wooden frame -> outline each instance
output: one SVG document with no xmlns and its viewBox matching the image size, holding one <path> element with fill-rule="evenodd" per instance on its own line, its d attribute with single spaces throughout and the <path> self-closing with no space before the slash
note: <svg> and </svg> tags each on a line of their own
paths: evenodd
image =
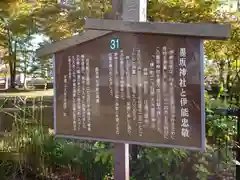
<svg viewBox="0 0 240 180">
<path fill-rule="evenodd" d="M 98 30 L 119 31 L 127 32 L 146 33 L 150 33 L 166 35 L 189 36 L 193 36 L 204 39 L 216 39 L 224 40 L 228 38 L 229 37 L 230 29 L 230 25 L 226 24 L 225 25 L 221 24 L 202 24 L 184 23 L 152 22 L 145 22 L 123 21 L 119 20 L 99 19 L 86 19 L 85 26 L 86 29 Z"/>
</svg>

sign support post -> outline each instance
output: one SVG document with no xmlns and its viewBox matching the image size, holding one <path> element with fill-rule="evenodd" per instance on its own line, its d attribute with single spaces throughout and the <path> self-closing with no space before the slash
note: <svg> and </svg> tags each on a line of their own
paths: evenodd
<svg viewBox="0 0 240 180">
<path fill-rule="evenodd" d="M 136 0 L 112 0 L 112 8 L 115 19 L 121 19 L 124 21 L 143 21 L 143 22 L 147 20 L 146 13 L 147 15 L 147 0 L 140 0 L 142 1 Z M 129 156 L 129 144 L 118 143 L 114 143 L 114 179 L 117 180 L 128 180 L 130 179 Z"/>
</svg>

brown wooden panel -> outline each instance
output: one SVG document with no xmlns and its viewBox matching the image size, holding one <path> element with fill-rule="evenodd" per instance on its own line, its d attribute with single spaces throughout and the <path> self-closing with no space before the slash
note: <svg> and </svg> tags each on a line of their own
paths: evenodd
<svg viewBox="0 0 240 180">
<path fill-rule="evenodd" d="M 55 101 L 55 126 L 56 134 L 59 135 L 83 138 L 98 139 L 110 141 L 125 142 L 163 146 L 178 146 L 199 149 L 203 147 L 205 136 L 203 127 L 204 119 L 203 115 L 204 109 L 202 105 L 204 100 L 201 94 L 202 83 L 201 82 L 201 50 L 200 39 L 191 37 L 174 37 L 149 34 L 122 33 L 117 32 L 99 38 L 56 53 L 55 58 L 55 80 L 56 84 Z M 120 39 L 120 50 L 110 50 L 110 41 L 114 38 Z M 112 70 L 112 86 L 109 73 L 109 56 L 113 56 Z M 186 75 L 186 87 L 180 88 L 180 76 Z M 186 53 L 186 58 L 182 57 L 180 61 L 180 49 L 185 47 Z M 89 87 L 87 84 L 88 75 L 86 67 L 87 58 L 89 61 Z M 131 82 L 130 87 L 127 86 L 127 72 L 130 72 Z M 157 84 L 158 67 L 160 67 L 160 85 Z M 99 89 L 96 85 L 98 80 L 95 69 L 99 69 Z M 136 69 L 137 75 L 132 77 L 134 73 L 134 63 L 140 69 Z M 123 71 L 125 78 L 120 81 L 120 76 Z M 146 111 L 146 103 L 148 106 L 148 111 L 147 116 L 144 116 Z M 159 66 L 156 66 L 158 62 L 155 57 L 160 57 Z M 181 115 L 182 108 L 182 115 L 188 115 L 184 121 Z M 186 69 L 179 67 L 184 65 L 186 59 Z M 186 98 L 188 103 L 181 107 L 181 102 L 186 103 Z M 187 97 L 181 97 L 180 98 L 181 91 L 187 91 L 181 94 Z M 187 132 L 189 132 L 189 137 L 183 137 Z M 173 90 L 170 85 L 171 79 L 173 82 Z M 129 87 L 130 97 L 128 98 L 127 93 Z M 166 47 L 167 56 L 165 55 L 164 47 Z M 116 102 L 120 104 L 116 110 Z M 98 104 L 98 89 L 100 99 Z M 88 111 L 90 112 L 90 120 L 88 118 Z M 120 93 L 121 88 L 125 93 Z M 185 125 L 190 125 L 182 130 Z M 116 54 L 117 60 L 113 60 Z M 135 93 L 133 86 L 137 88 Z M 130 66 L 126 67 L 128 61 Z M 159 107 L 157 101 L 161 102 Z M 127 108 L 130 103 L 130 110 Z M 124 67 L 122 72 L 120 67 Z M 150 78 L 150 74 L 155 76 Z M 90 104 L 88 98 L 90 94 Z M 167 69 L 163 70 L 164 65 Z M 147 88 L 148 92 L 144 92 Z"/>
</svg>

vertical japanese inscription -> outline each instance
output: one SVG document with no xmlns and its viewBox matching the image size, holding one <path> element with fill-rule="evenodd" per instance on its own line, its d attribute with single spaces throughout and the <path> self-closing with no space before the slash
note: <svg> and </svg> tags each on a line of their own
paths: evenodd
<svg viewBox="0 0 240 180">
<path fill-rule="evenodd" d="M 76 63 L 75 58 L 76 57 L 72 56 L 72 91 L 73 89 L 72 94 L 72 112 L 73 116 L 72 114 L 73 118 L 73 130 L 76 131 L 77 129 L 77 113 L 76 109 L 77 111 L 76 104 L 77 106 L 76 101 L 77 94 L 76 89 Z"/>
<path fill-rule="evenodd" d="M 190 135 L 189 130 L 189 123 L 188 119 L 189 115 L 188 102 L 186 90 L 187 86 L 186 77 L 187 73 L 186 58 L 186 48 L 180 48 L 180 53 L 179 51 L 180 56 L 179 61 L 179 74 L 180 80 L 179 78 L 180 94 L 180 98 L 181 112 L 180 110 L 181 116 L 181 136 L 185 138 L 189 138 Z"/>
<path fill-rule="evenodd" d="M 137 60 L 136 58 L 137 62 L 137 78 L 138 96 L 137 100 L 138 108 L 137 107 L 138 111 L 137 111 L 138 113 L 138 135 L 141 136 L 143 135 L 143 120 L 142 105 L 143 101 L 142 92 L 142 69 L 141 54 L 140 50 L 137 50 L 137 55 L 136 53 Z"/>
<path fill-rule="evenodd" d="M 170 115 L 170 119 L 171 135 L 171 139 L 175 139 L 175 118 L 176 120 L 175 113 L 175 99 L 174 82 L 174 50 L 170 50 L 169 53 L 168 62 L 168 69 L 169 79 L 168 77 L 169 85 L 169 99 Z"/>
<path fill-rule="evenodd" d="M 111 53 L 108 54 L 109 66 L 109 92 L 112 97 L 113 95 L 113 54 Z"/>
<path fill-rule="evenodd" d="M 95 96 L 96 100 L 96 103 L 99 104 L 100 102 L 100 92 L 99 88 L 100 82 L 99 83 L 100 77 L 99 67 L 95 67 L 95 74 L 96 82 L 95 81 L 96 85 L 95 89 L 96 87 L 95 91 L 96 97 Z"/>
<path fill-rule="evenodd" d="M 124 93 L 125 87 L 125 77 L 124 62 L 124 57 L 123 50 L 121 50 L 120 53 L 120 91 L 121 99 L 124 100 L 125 100 L 125 91 Z"/>
<path fill-rule="evenodd" d="M 66 90 L 65 99 L 66 97 L 66 103 L 65 107 L 67 108 L 68 106 L 68 102 L 67 101 L 69 97 L 69 96 L 68 92 L 69 93 L 67 90 L 69 85 L 70 87 L 70 85 L 69 81 L 70 83 L 72 79 L 72 63 L 71 56 L 68 56 L 68 75 L 64 77 L 66 78 L 67 76 L 68 78 L 69 79 L 65 80 L 66 84 L 65 86 Z M 68 116 L 66 115 L 68 115 L 65 110 L 64 115 Z"/>
<path fill-rule="evenodd" d="M 137 76 L 136 67 L 137 69 L 136 64 L 136 52 L 134 48 L 132 55 L 132 75 L 131 79 L 132 83 L 132 119 L 134 123 L 136 123 L 137 117 L 137 102 L 136 97 L 137 89 L 136 85 L 137 87 Z"/>
<path fill-rule="evenodd" d="M 85 69 L 86 73 L 86 97 L 87 95 L 86 100 L 86 104 L 87 108 L 86 106 L 87 116 L 87 127 L 88 131 L 91 131 L 92 126 L 91 121 L 91 98 L 90 94 L 91 96 L 90 91 L 90 67 L 89 62 L 90 64 L 89 58 L 86 58 L 86 71 Z"/>
<path fill-rule="evenodd" d="M 86 101 L 86 88 L 85 90 L 86 83 L 85 76 L 86 78 L 85 65 L 85 56 L 83 55 L 81 55 L 81 74 L 82 74 L 81 78 L 81 82 L 82 90 L 81 89 L 82 97 L 82 126 L 85 130 L 86 126 L 86 103 L 85 105 Z"/>
<path fill-rule="evenodd" d="M 163 61 L 163 112 L 164 128 L 164 138 L 167 139 L 169 138 L 169 124 L 168 120 L 169 116 L 169 102 L 168 85 L 168 65 L 167 52 L 167 48 L 165 45 L 162 49 Z"/>
<path fill-rule="evenodd" d="M 71 80 L 72 78 L 72 63 L 71 56 L 68 56 L 68 79 Z"/>
<path fill-rule="evenodd" d="M 143 75 L 144 79 L 143 86 L 144 102 L 143 105 L 144 103 L 144 127 L 148 127 L 149 123 L 149 103 L 148 99 L 149 87 L 149 83 L 148 68 L 144 68 L 143 71 Z"/>
<path fill-rule="evenodd" d="M 149 72 L 150 94 L 150 105 L 151 111 L 150 109 L 151 121 L 151 128 L 156 129 L 156 112 L 155 114 L 156 110 L 155 97 L 155 57 L 156 56 L 152 55 L 152 58 L 149 65 L 150 70 Z"/>
<path fill-rule="evenodd" d="M 157 127 L 157 131 L 161 133 L 162 133 L 162 128 L 161 111 L 161 53 L 159 47 L 157 47 L 156 50 L 156 73 L 155 71 L 156 75 L 156 115 Z"/>
<path fill-rule="evenodd" d="M 130 66 L 131 68 L 130 63 L 130 57 L 128 56 L 126 56 L 126 85 L 127 83 L 126 90 L 126 98 L 127 100 L 126 105 L 127 121 L 127 131 L 129 135 L 131 134 L 132 130 L 131 117 L 132 119 L 131 103 L 131 75 Z"/>
<path fill-rule="evenodd" d="M 72 61 L 71 56 L 68 56 L 68 81 L 71 82 L 72 78 Z M 74 124 L 74 120 L 73 118 L 73 122 L 72 126 L 73 124 L 73 130 L 75 126 Z M 65 98 L 68 98 L 69 97 L 67 93 L 67 97 Z M 72 113 L 74 113 L 73 111 Z"/>
<path fill-rule="evenodd" d="M 119 60 L 118 58 L 118 54 L 116 51 L 114 54 L 114 69 L 115 79 L 114 77 L 115 85 L 114 89 L 115 97 L 115 113 L 116 129 L 116 134 L 119 135 L 120 131 L 120 125 L 119 127 L 120 122 L 119 115 L 120 111 L 119 113 L 119 69 L 118 71 L 119 67 L 118 60 Z"/>
<path fill-rule="evenodd" d="M 78 129 L 79 131 L 81 128 L 81 110 L 82 112 L 81 106 L 82 108 L 81 103 L 81 62 L 80 55 L 77 55 L 76 62 L 76 67 L 77 83 L 77 113 L 78 127 L 77 125 Z"/>
<path fill-rule="evenodd" d="M 63 97 L 64 95 L 63 100 L 63 116 L 66 117 L 67 115 L 67 111 L 68 107 L 67 104 L 67 98 L 68 90 L 67 92 L 68 87 L 67 89 L 68 83 L 68 76 L 66 75 L 64 75 L 64 80 L 63 78 L 64 82 L 64 92 Z"/>
</svg>

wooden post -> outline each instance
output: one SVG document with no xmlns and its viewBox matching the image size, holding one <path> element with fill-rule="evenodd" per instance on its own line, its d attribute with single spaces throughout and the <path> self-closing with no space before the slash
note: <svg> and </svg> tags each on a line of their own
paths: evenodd
<svg viewBox="0 0 240 180">
<path fill-rule="evenodd" d="M 147 4 L 147 0 L 112 0 L 112 6 L 113 11 L 114 19 L 121 19 L 125 21 L 146 21 Z M 114 143 L 114 179 L 117 180 L 130 180 L 129 159 L 129 144 L 118 143 Z"/>
<path fill-rule="evenodd" d="M 129 144 L 118 143 L 114 143 L 114 180 L 130 180 L 129 165 Z"/>
</svg>

